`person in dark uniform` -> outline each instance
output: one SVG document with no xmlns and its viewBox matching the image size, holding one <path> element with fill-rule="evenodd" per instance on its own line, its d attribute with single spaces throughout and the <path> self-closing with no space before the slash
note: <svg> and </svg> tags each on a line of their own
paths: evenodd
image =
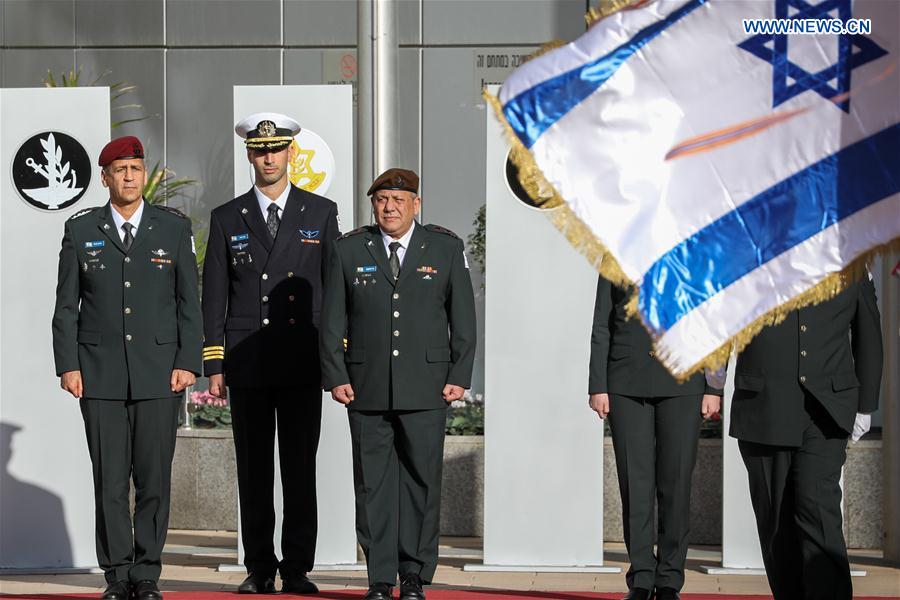
<svg viewBox="0 0 900 600">
<path fill-rule="evenodd" d="M 162 597 L 157 586 L 169 515 L 171 469 L 183 389 L 193 384 L 201 366 L 202 331 L 197 270 L 190 220 L 178 211 L 144 202 L 141 195 L 147 180 L 143 148 L 138 138 L 130 136 L 112 140 L 100 153 L 101 183 L 109 189 L 110 203 L 81 211 L 66 220 L 60 255 L 55 309 L 52 325 L 55 364 L 62 388 L 79 398 L 92 462 L 96 510 L 96 545 L 99 565 L 104 571 L 108 586 L 102 596 L 106 600 L 157 600 Z M 129 480 L 133 479 L 135 491 L 134 518 L 129 507 Z"/>
<path fill-rule="evenodd" d="M 424 599 L 423 584 L 430 584 L 437 566 L 443 446 L 447 404 L 461 398 L 470 384 L 476 344 L 476 329 L 474 297 L 462 240 L 441 226 L 415 224 L 414 217 L 419 212 L 418 177 L 413 171 L 393 168 L 380 175 L 369 188 L 377 226 L 362 227 L 341 237 L 335 244 L 327 275 L 320 341 L 324 382 L 335 400 L 347 406 L 353 449 L 357 534 L 367 560 L 369 588 L 366 600 L 388 600 L 399 574 L 402 600 Z"/>
<path fill-rule="evenodd" d="M 321 426 L 322 393 L 318 338 L 325 259 L 333 241 L 339 235 L 336 203 L 298 188 L 289 182 L 288 166 L 295 152 L 291 142 L 301 128 L 292 118 L 276 113 L 256 113 L 239 122 L 234 129 L 246 142 L 248 159 L 255 172 L 255 185 L 246 193 L 213 210 L 203 272 L 204 368 L 213 395 L 226 398 L 226 384 L 230 390 L 240 507 L 241 533 L 248 575 L 238 588 L 239 593 L 275 593 L 275 573 L 280 571 L 283 592 L 313 594 L 319 590 L 306 574 L 313 569 L 317 533 L 316 458 Z M 283 497 L 283 514 L 280 564 L 274 551 L 274 445 L 277 430 Z"/>
<path fill-rule="evenodd" d="M 684 584 L 684 567 L 688 546 L 691 480 L 696 458 L 701 418 L 708 418 L 719 412 L 723 391 L 707 385 L 703 374 L 696 374 L 680 385 L 655 357 L 650 336 L 637 318 L 629 318 L 625 311 L 629 293 L 600 276 L 598 281 L 591 339 L 589 386 L 589 405 L 603 419 L 609 416 L 622 504 L 624 538 L 631 565 L 625 577 L 629 588 L 626 600 L 647 600 L 653 596 L 661 600 L 677 599 Z M 654 554 L 654 502 L 658 507 L 657 550 Z"/>
<path fill-rule="evenodd" d="M 740 451 L 748 472 L 750 492 L 769 584 L 776 600 L 815 599 L 851 599 L 852 589 L 849 564 L 842 527 L 840 476 L 846 456 L 847 439 L 859 414 L 877 410 L 882 369 L 882 337 L 874 287 L 869 279 L 850 282 L 844 290 L 830 300 L 790 312 L 781 324 L 763 329 L 739 355 L 736 364 L 730 435 L 738 439 Z"/>
</svg>

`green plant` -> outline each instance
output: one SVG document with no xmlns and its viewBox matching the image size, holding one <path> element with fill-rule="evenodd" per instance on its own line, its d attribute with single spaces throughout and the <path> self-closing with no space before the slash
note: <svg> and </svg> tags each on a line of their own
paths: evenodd
<svg viewBox="0 0 900 600">
<path fill-rule="evenodd" d="M 188 407 L 193 427 L 206 429 L 231 428 L 232 420 L 230 406 L 226 400 L 215 397 L 207 391 L 194 391 L 189 396 Z"/>
<path fill-rule="evenodd" d="M 110 112 L 134 109 L 139 110 L 144 109 L 142 105 L 134 103 L 120 104 L 119 100 L 135 91 L 137 87 L 122 81 L 107 83 L 103 82 L 112 74 L 110 70 L 104 70 L 101 74 L 83 87 L 91 87 L 101 85 L 109 86 L 110 92 Z M 61 73 L 57 79 L 49 68 L 43 82 L 46 87 L 80 87 L 81 70 Z M 148 119 L 149 115 L 140 116 L 111 121 L 111 128 L 115 129 L 128 123 L 138 122 Z"/>
<path fill-rule="evenodd" d="M 486 249 L 485 245 L 486 223 L 486 205 L 482 205 L 478 210 L 475 218 L 473 222 L 474 231 L 468 237 L 469 250 L 472 256 L 477 263 L 483 275 L 486 273 Z"/>
<path fill-rule="evenodd" d="M 481 394 L 477 394 L 473 397 L 467 392 L 463 399 L 453 402 L 447 410 L 447 419 L 445 431 L 447 435 L 484 435 L 484 402 Z"/>
</svg>

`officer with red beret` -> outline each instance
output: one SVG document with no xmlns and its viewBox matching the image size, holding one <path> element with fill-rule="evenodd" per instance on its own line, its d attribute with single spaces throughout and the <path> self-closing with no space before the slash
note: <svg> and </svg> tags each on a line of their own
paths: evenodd
<svg viewBox="0 0 900 600">
<path fill-rule="evenodd" d="M 141 196 L 147 181 L 143 146 L 137 138 L 129 136 L 112 140 L 100 153 L 101 181 L 109 190 L 109 203 L 77 212 L 66 221 L 60 254 L 55 310 L 52 324 L 54 357 L 62 388 L 79 399 L 93 468 L 96 511 L 96 546 L 99 566 L 104 570 L 107 584 L 103 600 L 158 600 L 162 597 L 157 585 L 168 524 L 171 468 L 182 392 L 201 370 L 202 330 L 197 271 L 190 219 L 176 210 L 146 203 Z M 133 519 L 129 499 L 129 480 L 134 482 L 135 502 Z"/>
</svg>

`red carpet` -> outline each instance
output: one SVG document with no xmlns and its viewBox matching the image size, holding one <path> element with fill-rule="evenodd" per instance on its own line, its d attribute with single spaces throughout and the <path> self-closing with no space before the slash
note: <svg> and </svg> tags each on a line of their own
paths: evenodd
<svg viewBox="0 0 900 600">
<path fill-rule="evenodd" d="M 546 592 L 530 591 L 486 590 L 427 590 L 427 599 L 432 600 L 532 600 L 540 599 L 549 600 L 619 600 L 623 593 L 607 593 L 550 591 Z M 209 591 L 207 592 L 164 592 L 164 599 L 173 600 L 235 600 L 239 596 L 235 592 Z M 98 594 L 0 594 L 0 598 L 9 598 L 13 600 L 51 600 L 99 598 Z M 299 600 L 303 598 L 331 600 L 361 600 L 364 594 L 362 589 L 352 591 L 324 591 L 314 596 L 278 595 L 284 598 Z M 772 600 L 771 596 L 752 595 L 692 594 L 682 594 L 682 600 Z M 857 597 L 853 600 L 889 600 L 889 597 Z M 395 589 L 395 600 L 398 593 Z M 890 597 L 896 600 L 900 600 L 896 597 Z"/>
</svg>

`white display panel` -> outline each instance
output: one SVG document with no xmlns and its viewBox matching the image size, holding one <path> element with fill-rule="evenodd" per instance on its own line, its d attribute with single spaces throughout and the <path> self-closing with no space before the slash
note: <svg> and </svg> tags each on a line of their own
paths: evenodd
<svg viewBox="0 0 900 600">
<path fill-rule="evenodd" d="M 505 165 L 508 147 L 496 118 L 488 111 L 486 167 L 487 243 L 485 371 L 485 458 L 484 565 L 468 565 L 469 570 L 601 571 L 603 560 L 603 424 L 588 406 L 587 386 L 591 328 L 597 273 L 568 243 L 541 211 L 523 204 L 508 188 Z"/>
<path fill-rule="evenodd" d="M 101 184 L 97 162 L 100 151 L 110 138 L 109 88 L 87 88 L 0 89 L 0 319 L 0 459 L 0 565 L 1 569 L 63 570 L 96 566 L 92 472 L 78 400 L 60 389 L 53 358 L 51 328 L 57 278 L 58 258 L 65 220 L 79 210 L 104 204 L 109 198 Z M 83 148 L 83 155 L 72 140 Z"/>
</svg>

